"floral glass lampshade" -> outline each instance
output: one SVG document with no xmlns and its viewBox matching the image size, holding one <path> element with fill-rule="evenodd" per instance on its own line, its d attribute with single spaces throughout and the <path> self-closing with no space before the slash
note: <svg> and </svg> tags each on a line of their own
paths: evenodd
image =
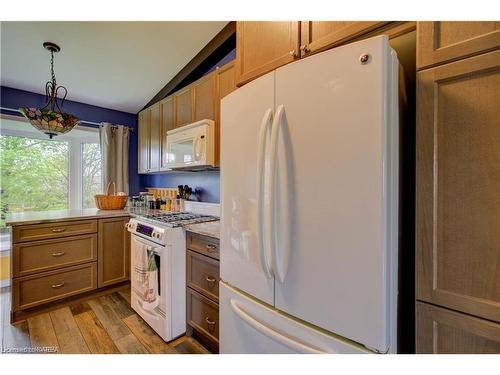
<svg viewBox="0 0 500 375">
<path fill-rule="evenodd" d="M 35 128 L 46 134 L 51 138 L 54 136 L 66 133 L 73 129 L 80 121 L 76 116 L 62 112 L 61 108 L 63 107 L 64 101 L 67 95 L 67 89 L 63 86 L 57 86 L 55 74 L 54 75 L 53 62 L 54 52 L 60 52 L 60 46 L 50 42 L 46 42 L 42 45 L 51 52 L 51 72 L 52 80 L 46 83 L 46 105 L 42 108 L 22 107 L 19 110 L 29 121 Z M 62 99 L 57 98 L 59 90 L 64 93 Z M 59 106 L 58 100 L 61 100 L 61 106 Z"/>
</svg>

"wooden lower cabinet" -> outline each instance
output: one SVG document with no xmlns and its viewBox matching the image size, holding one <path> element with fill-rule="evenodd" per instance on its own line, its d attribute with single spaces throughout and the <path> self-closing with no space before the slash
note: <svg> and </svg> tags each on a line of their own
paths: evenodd
<svg viewBox="0 0 500 375">
<path fill-rule="evenodd" d="M 52 223 L 22 225 L 13 227 L 12 288 L 11 322 L 16 322 L 31 314 L 35 314 L 40 309 L 46 308 L 60 300 L 91 292 L 99 288 L 111 286 L 129 280 L 130 266 L 130 235 L 125 226 L 130 216 L 97 219 L 57 221 Z"/>
<path fill-rule="evenodd" d="M 99 240 L 98 253 L 98 287 L 102 287 L 129 280 L 130 274 L 130 234 L 124 225 L 129 221 L 129 217 L 120 217 L 118 218 L 111 218 L 99 219 L 99 232 L 98 236 Z"/>
<path fill-rule="evenodd" d="M 496 21 L 420 21 L 417 25 L 417 35 L 418 39 L 417 52 L 417 68 L 422 69 L 431 66 L 467 57 L 499 48 L 500 44 L 500 22 Z"/>
<path fill-rule="evenodd" d="M 417 353 L 424 354 L 475 354 L 500 353 L 500 324 L 486 320 L 481 319 L 421 302 L 417 302 L 417 325 L 419 328 L 417 334 Z"/>
<path fill-rule="evenodd" d="M 61 270 L 46 272 L 15 279 L 13 281 L 12 306 L 14 311 L 26 309 L 54 301 L 63 298 L 90 291 L 97 288 L 97 262 L 93 262 L 77 266 L 65 268 Z"/>
<path fill-rule="evenodd" d="M 187 239 L 186 243 L 187 253 L 187 279 L 186 283 L 187 287 L 187 323 L 193 330 L 195 335 L 202 343 L 213 351 L 218 353 L 219 347 L 219 283 L 220 277 L 219 246 L 219 240 L 215 238 L 191 232 L 187 232 Z"/>
</svg>

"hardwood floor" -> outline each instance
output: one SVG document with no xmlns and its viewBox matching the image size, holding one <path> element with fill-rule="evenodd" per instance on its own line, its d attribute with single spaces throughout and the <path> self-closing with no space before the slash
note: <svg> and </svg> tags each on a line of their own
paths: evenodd
<svg viewBox="0 0 500 375">
<path fill-rule="evenodd" d="M 192 337 L 184 336 L 169 343 L 164 342 L 144 321 L 130 306 L 130 289 L 128 288 L 86 300 L 72 303 L 68 305 L 49 312 L 42 313 L 12 326 L 9 320 L 10 298 L 10 288 L 1 288 L 0 293 L 0 345 L 3 353 L 21 352 L 22 353 L 33 352 L 73 354 L 101 354 L 112 353 L 135 354 L 204 354 L 211 353 Z"/>
</svg>

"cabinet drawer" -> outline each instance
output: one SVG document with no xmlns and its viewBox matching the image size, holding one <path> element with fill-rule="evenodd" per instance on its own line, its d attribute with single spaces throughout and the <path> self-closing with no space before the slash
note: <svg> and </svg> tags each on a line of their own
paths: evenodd
<svg viewBox="0 0 500 375">
<path fill-rule="evenodd" d="M 46 240 L 32 242 L 18 243 L 13 245 L 13 276 L 18 277 L 59 268 L 97 260 L 97 234 L 88 234 L 90 235 L 75 236 L 58 239 Z"/>
<path fill-rule="evenodd" d="M 97 220 L 79 220 L 75 221 L 71 221 L 42 224 L 38 224 L 15 226 L 13 228 L 13 243 L 21 242 L 25 242 L 37 240 L 56 238 L 85 234 L 93 233 L 97 232 Z"/>
<path fill-rule="evenodd" d="M 187 257 L 187 280 L 188 286 L 196 290 L 206 296 L 218 302 L 219 292 L 219 261 L 192 251 L 188 250 Z"/>
<path fill-rule="evenodd" d="M 193 233 L 187 231 L 187 248 L 189 249 L 216 259 L 219 259 L 219 240 L 211 237 Z"/>
<path fill-rule="evenodd" d="M 22 310 L 53 301 L 92 290 L 96 288 L 97 284 L 97 266 L 96 262 L 92 262 L 83 265 L 75 266 L 56 271 L 51 271 L 16 279 L 13 279 L 13 311 Z"/>
<path fill-rule="evenodd" d="M 191 289 L 187 287 L 187 310 L 188 324 L 190 325 L 210 341 L 217 345 L 218 345 L 219 333 L 219 305 Z"/>
<path fill-rule="evenodd" d="M 500 324 L 456 312 L 421 302 L 417 302 L 417 353 L 422 354 L 485 354 L 500 353 Z"/>
</svg>

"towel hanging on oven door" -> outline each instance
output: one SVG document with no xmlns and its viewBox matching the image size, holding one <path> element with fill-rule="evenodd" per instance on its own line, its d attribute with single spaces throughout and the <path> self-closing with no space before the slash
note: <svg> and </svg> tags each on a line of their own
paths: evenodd
<svg viewBox="0 0 500 375">
<path fill-rule="evenodd" d="M 159 302 L 158 268 L 156 262 L 156 253 L 153 247 L 141 243 L 141 246 L 134 253 L 134 265 L 132 277 L 132 288 L 141 299 L 142 301 L 142 307 L 147 310 L 153 310 L 158 306 Z"/>
</svg>

